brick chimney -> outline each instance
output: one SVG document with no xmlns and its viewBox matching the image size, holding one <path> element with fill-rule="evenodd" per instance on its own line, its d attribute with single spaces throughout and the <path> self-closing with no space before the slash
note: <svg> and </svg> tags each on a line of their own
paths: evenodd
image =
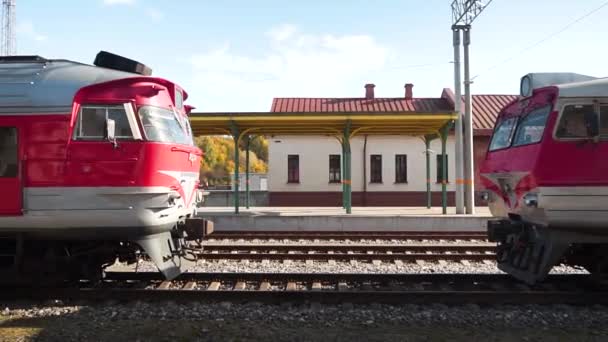
<svg viewBox="0 0 608 342">
<path fill-rule="evenodd" d="M 405 98 L 408 99 L 412 99 L 413 97 L 413 87 L 414 85 L 410 83 L 406 83 L 405 86 Z"/>
<path fill-rule="evenodd" d="M 373 84 L 366 84 L 365 87 L 366 90 L 365 97 L 367 100 L 371 100 L 374 99 L 374 89 L 375 85 Z"/>
</svg>

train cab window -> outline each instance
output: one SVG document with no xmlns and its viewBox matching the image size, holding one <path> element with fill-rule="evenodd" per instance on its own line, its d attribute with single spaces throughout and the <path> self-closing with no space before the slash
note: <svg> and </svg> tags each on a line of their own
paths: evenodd
<svg viewBox="0 0 608 342">
<path fill-rule="evenodd" d="M 10 178 L 17 177 L 18 171 L 18 156 L 17 133 L 17 129 L 13 127 L 0 127 L 0 178 Z"/>
<path fill-rule="evenodd" d="M 547 106 L 533 110 L 527 114 L 521 121 L 517 128 L 512 146 L 519 146 L 536 143 L 540 141 L 542 137 L 546 123 L 548 115 L 551 109 L 551 106 Z"/>
<path fill-rule="evenodd" d="M 106 119 L 111 119 L 115 121 L 115 135 L 117 139 L 133 139 L 133 134 L 131 129 L 131 125 L 127 116 L 124 106 L 113 106 L 109 107 L 103 106 L 82 106 L 78 116 L 74 137 L 77 140 L 104 140 L 106 133 Z"/>
<path fill-rule="evenodd" d="M 592 120 L 597 120 L 597 114 L 595 114 L 594 106 L 590 104 L 588 105 L 568 105 L 564 107 L 557 130 L 556 135 L 559 138 L 586 138 L 592 135 L 591 126 Z"/>
<path fill-rule="evenodd" d="M 501 121 L 498 125 L 494 133 L 491 141 L 489 150 L 492 151 L 507 148 L 511 145 L 513 134 L 514 129 L 517 122 L 517 117 L 513 117 Z"/>
</svg>

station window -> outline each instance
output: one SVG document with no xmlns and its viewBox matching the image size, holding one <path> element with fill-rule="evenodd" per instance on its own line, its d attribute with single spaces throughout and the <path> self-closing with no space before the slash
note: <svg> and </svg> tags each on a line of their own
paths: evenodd
<svg viewBox="0 0 608 342">
<path fill-rule="evenodd" d="M 78 140 L 103 140 L 106 135 L 106 120 L 111 119 L 115 121 L 115 135 L 117 139 L 132 139 L 133 135 L 127 115 L 124 106 L 113 106 L 109 107 L 103 106 L 82 106 L 79 113 L 74 137 Z"/>
<path fill-rule="evenodd" d="M 407 183 L 407 155 L 401 154 L 397 155 L 395 155 L 395 183 Z"/>
<path fill-rule="evenodd" d="M 13 127 L 0 127 L 0 178 L 10 178 L 17 177 L 18 171 L 18 156 L 17 133 L 17 129 Z"/>
<path fill-rule="evenodd" d="M 288 183 L 299 183 L 299 155 L 288 155 Z"/>
<path fill-rule="evenodd" d="M 380 155 L 370 155 L 370 183 L 382 183 L 382 156 Z"/>
<path fill-rule="evenodd" d="M 339 155 L 329 155 L 329 182 L 332 183 L 339 183 L 341 180 L 341 167 L 340 162 L 341 156 Z"/>
<path fill-rule="evenodd" d="M 442 183 L 443 177 L 443 172 L 444 168 L 443 161 L 443 154 L 439 154 L 435 156 L 437 157 L 436 163 L 437 167 L 436 168 L 437 177 L 436 178 L 437 183 Z M 445 166 L 448 171 L 448 165 L 448 155 L 446 155 L 446 164 Z M 448 183 L 449 181 L 449 171 L 446 176 L 445 182 Z"/>
</svg>

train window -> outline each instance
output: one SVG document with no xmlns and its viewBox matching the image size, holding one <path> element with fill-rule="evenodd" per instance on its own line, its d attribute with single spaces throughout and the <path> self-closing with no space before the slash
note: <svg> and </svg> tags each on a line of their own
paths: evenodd
<svg viewBox="0 0 608 342">
<path fill-rule="evenodd" d="M 500 122 L 496 129 L 494 133 L 491 141 L 489 150 L 492 151 L 509 147 L 511 144 L 514 128 L 517 122 L 517 117 L 513 117 L 504 120 Z"/>
<path fill-rule="evenodd" d="M 608 105 L 601 105 L 600 108 L 600 123 L 599 132 L 600 136 L 604 137 L 608 137 Z"/>
<path fill-rule="evenodd" d="M 18 157 L 17 150 L 18 152 L 17 137 L 17 129 L 13 127 L 0 127 L 0 178 L 10 178 L 17 177 L 18 171 Z"/>
<path fill-rule="evenodd" d="M 133 138 L 133 136 L 127 115 L 123 107 L 118 108 L 107 108 L 107 114 L 108 118 L 115 121 L 115 133 L 117 139 L 124 139 Z"/>
<path fill-rule="evenodd" d="M 590 136 L 589 128 L 587 124 L 588 117 L 595 114 L 594 105 L 588 104 L 590 105 L 568 105 L 564 107 L 557 130 L 556 135 L 559 138 L 586 138 Z"/>
<path fill-rule="evenodd" d="M 551 106 L 546 106 L 532 111 L 523 118 L 517 128 L 512 146 L 519 146 L 536 143 L 540 141 L 542 137 L 546 123 L 548 115 L 551 109 Z"/>
<path fill-rule="evenodd" d="M 176 89 L 175 92 L 175 107 L 179 109 L 182 109 L 183 107 L 183 95 L 181 91 Z"/>
<path fill-rule="evenodd" d="M 111 119 L 115 121 L 115 134 L 117 139 L 132 139 L 133 136 L 127 114 L 123 106 L 118 107 L 88 106 L 82 106 L 77 120 L 77 124 L 74 137 L 78 140 L 103 140 L 105 137 L 105 131 L 106 119 Z"/>
</svg>

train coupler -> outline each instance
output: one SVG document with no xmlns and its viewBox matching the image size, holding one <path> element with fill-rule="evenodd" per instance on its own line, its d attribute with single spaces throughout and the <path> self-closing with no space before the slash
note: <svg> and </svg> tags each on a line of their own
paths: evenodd
<svg viewBox="0 0 608 342">
<path fill-rule="evenodd" d="M 180 228 L 185 234 L 184 240 L 189 241 L 199 241 L 203 239 L 208 235 L 210 235 L 213 231 L 213 222 L 202 218 L 188 218 Z"/>
<path fill-rule="evenodd" d="M 487 223 L 487 230 L 488 240 L 492 242 L 502 242 L 506 240 L 507 236 L 521 232 L 524 228 L 524 223 L 505 219 L 499 220 L 489 220 Z"/>
</svg>

